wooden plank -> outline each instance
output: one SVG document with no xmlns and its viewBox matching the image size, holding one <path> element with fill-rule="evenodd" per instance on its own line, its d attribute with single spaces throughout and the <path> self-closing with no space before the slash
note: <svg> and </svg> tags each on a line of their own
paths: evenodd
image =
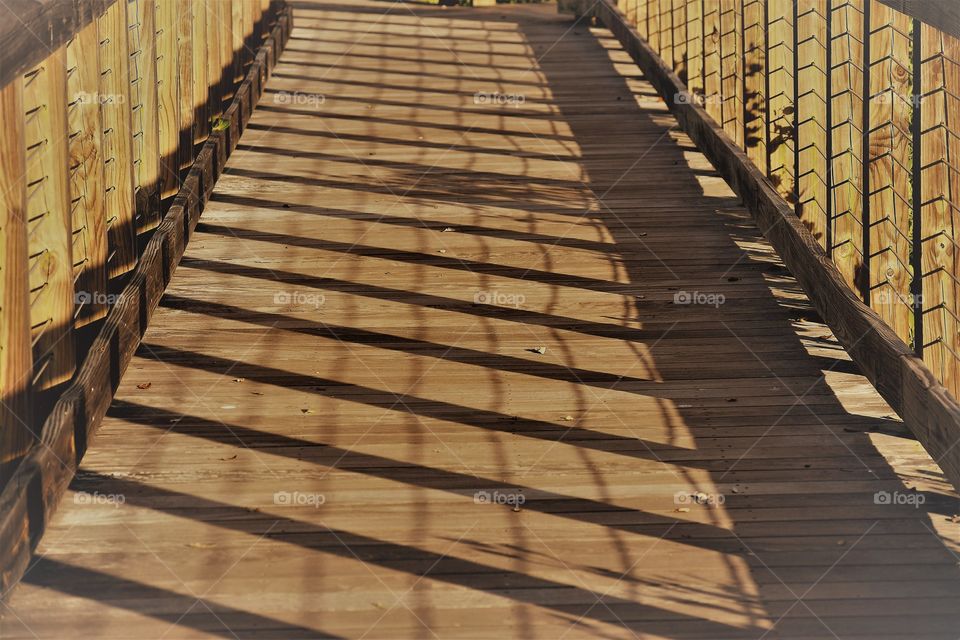
<svg viewBox="0 0 960 640">
<path fill-rule="evenodd" d="M 183 181 L 194 160 L 194 132 L 195 124 L 194 89 L 195 81 L 194 50 L 197 45 L 194 30 L 194 0 L 178 0 L 177 48 L 178 52 L 178 62 L 176 76 L 178 95 L 178 112 L 180 117 L 178 125 L 179 136 L 177 162 L 178 170 L 178 180 Z"/>
<path fill-rule="evenodd" d="M 739 146 L 744 147 L 743 72 L 743 56 L 741 0 L 721 0 L 719 12 L 720 32 L 721 122 L 724 129 Z"/>
<path fill-rule="evenodd" d="M 648 38 L 649 35 L 648 26 L 650 7 L 650 0 L 634 0 L 635 12 L 634 23 L 638 31 L 644 38 Z"/>
<path fill-rule="evenodd" d="M 687 71 L 686 83 L 692 94 L 702 95 L 704 91 L 704 26 L 702 16 L 703 4 L 702 0 L 686 0 L 686 18 L 685 23 L 686 31 Z"/>
<path fill-rule="evenodd" d="M 719 122 L 723 120 L 722 72 L 721 31 L 721 3 L 708 1 L 703 4 L 702 15 L 704 39 L 703 44 L 703 53 L 704 101 L 706 110 L 709 115 Z"/>
<path fill-rule="evenodd" d="M 662 19 L 660 9 L 660 0 L 646 0 L 646 5 L 647 9 L 646 18 L 647 41 L 649 42 L 652 49 L 662 57 L 663 49 L 661 39 L 661 34 L 662 30 L 661 23 Z"/>
<path fill-rule="evenodd" d="M 192 89 L 193 105 L 193 138 L 195 145 L 200 145 L 206 140 L 210 132 L 210 119 L 212 115 L 213 104 L 210 99 L 211 86 L 208 78 L 209 66 L 209 53 L 207 24 L 208 16 L 206 0 L 193 0 L 192 5 L 193 28 L 192 33 L 192 59 L 193 81 Z"/>
<path fill-rule="evenodd" d="M 210 122 L 222 115 L 223 111 L 223 101 L 225 89 L 224 70 L 221 62 L 223 49 L 221 41 L 226 35 L 222 27 L 222 3 L 214 0 L 199 0 L 205 16 L 206 40 L 207 54 L 205 60 L 207 65 L 206 76 L 208 87 L 208 114 L 207 133 L 210 134 Z"/>
<path fill-rule="evenodd" d="M 787 202 L 796 203 L 795 157 L 796 139 L 794 76 L 795 70 L 793 44 L 793 6 L 789 0 L 773 0 L 767 4 L 768 18 L 769 95 L 768 147 L 769 159 L 767 176 L 778 192 Z"/>
<path fill-rule="evenodd" d="M 234 0 L 217 0 L 214 5 L 217 16 L 215 26 L 218 30 L 220 80 L 221 84 L 222 110 L 226 109 L 234 94 L 235 87 L 234 80 L 236 71 L 234 63 L 235 55 L 233 48 L 233 12 Z"/>
<path fill-rule="evenodd" d="M 77 307 L 75 314 L 75 327 L 80 328 L 104 317 L 107 312 L 107 265 L 108 257 L 103 144 L 103 121 L 101 115 L 100 74 L 100 46 L 97 23 L 90 23 L 67 45 L 68 91 L 69 110 L 68 115 L 70 183 L 70 198 L 72 210 L 73 240 L 72 249 Z"/>
<path fill-rule="evenodd" d="M 156 228 L 161 218 L 160 203 L 161 173 L 159 139 L 156 32 L 156 15 L 155 0 L 128 0 L 127 15 L 129 31 L 129 41 L 132 122 L 133 128 L 133 156 L 135 184 L 136 217 L 135 228 L 138 236 Z"/>
<path fill-rule="evenodd" d="M 72 335 L 74 306 L 74 280 L 72 254 L 72 221 L 71 217 L 67 133 L 66 52 L 63 46 L 25 76 L 23 105 L 26 113 L 25 137 L 27 148 L 27 210 L 30 263 L 30 316 L 34 366 L 34 390 L 49 391 L 71 379 L 76 365 Z"/>
<path fill-rule="evenodd" d="M 654 0 L 657 6 L 657 15 L 658 37 L 661 57 L 665 60 L 670 67 L 674 68 L 676 64 L 675 50 L 673 40 L 673 21 L 672 0 Z"/>
<path fill-rule="evenodd" d="M 767 98 L 766 91 L 768 67 L 766 57 L 766 5 L 760 0 L 745 0 L 743 7 L 743 103 L 744 147 L 749 158 L 764 173 L 768 173 L 767 160 Z"/>
<path fill-rule="evenodd" d="M 911 19 L 872 0 L 870 47 L 870 80 L 871 84 L 869 133 L 870 155 L 869 159 L 870 233 L 870 303 L 884 321 L 908 344 L 912 343 L 913 317 L 910 299 L 910 283 L 912 275 L 910 266 L 912 198 L 911 183 L 911 118 L 912 114 L 911 33 Z"/>
<path fill-rule="evenodd" d="M 231 63 L 232 75 L 231 84 L 236 87 L 243 79 L 245 66 L 249 58 L 249 52 L 246 48 L 246 31 L 245 12 L 243 0 L 237 0 L 231 3 L 231 11 L 228 22 L 231 35 Z"/>
<path fill-rule="evenodd" d="M 687 55 L 686 45 L 687 17 L 686 13 L 687 9 L 687 0 L 671 0 L 671 24 L 672 28 L 671 41 L 673 45 L 674 70 L 685 82 L 687 75 Z"/>
<path fill-rule="evenodd" d="M 127 26 L 127 2 L 116 2 L 98 22 L 98 31 L 101 44 L 100 58 L 101 70 L 100 90 L 102 106 L 104 171 L 106 194 L 105 198 L 108 232 L 108 276 L 112 279 L 129 272 L 136 263 L 134 220 L 135 215 L 131 96 Z"/>
<path fill-rule="evenodd" d="M 862 142 L 865 131 L 863 116 L 864 23 L 863 0 L 849 0 L 835 6 L 832 12 L 832 49 L 833 69 L 830 76 L 831 86 L 831 128 L 833 157 L 831 162 L 832 184 L 831 194 L 833 237 L 831 256 L 841 274 L 852 289 L 859 290 L 859 281 L 864 262 L 862 241 L 863 233 L 863 169 Z"/>
<path fill-rule="evenodd" d="M 797 214 L 821 245 L 826 248 L 828 239 L 827 200 L 827 172 L 823 169 L 828 165 L 827 152 L 827 63 L 826 48 L 827 38 L 825 4 L 822 0 L 799 0 L 797 10 L 797 45 L 796 68 L 798 93 L 796 100 L 797 138 L 796 142 Z"/>
<path fill-rule="evenodd" d="M 26 171 L 22 85 L 22 80 L 16 78 L 0 90 L 0 119 L 5 123 L 0 129 L 0 364 L 0 488 L 4 487 L 33 441 L 30 394 L 32 359 L 30 343 L 30 323 L 26 207 Z"/>
<path fill-rule="evenodd" d="M 158 115 L 158 127 L 160 183 L 160 199 L 165 205 L 169 205 L 169 199 L 176 195 L 180 186 L 179 174 L 184 158 L 180 152 L 181 133 L 184 122 L 180 110 L 183 105 L 180 93 L 181 85 L 189 86 L 193 77 L 188 73 L 185 78 L 180 74 L 191 69 L 188 64 L 185 69 L 180 62 L 179 31 L 183 22 L 179 13 L 188 3 L 182 0 L 174 2 L 156 2 L 156 52 Z M 186 147 L 193 147 L 190 140 Z M 186 128 L 190 128 L 189 121 Z"/>
<path fill-rule="evenodd" d="M 960 120 L 960 69 L 957 62 L 960 58 L 960 40 L 924 25 L 921 36 L 922 82 L 921 93 L 924 97 L 921 103 L 921 189 L 920 217 L 924 241 L 920 247 L 923 273 L 924 343 L 923 360 L 933 373 L 955 397 L 960 395 L 960 365 L 957 358 L 960 353 L 960 330 L 957 275 L 960 271 L 960 253 L 957 246 L 960 236 L 957 222 L 960 214 L 960 175 L 951 160 L 960 152 L 960 143 L 954 133 Z"/>
</svg>

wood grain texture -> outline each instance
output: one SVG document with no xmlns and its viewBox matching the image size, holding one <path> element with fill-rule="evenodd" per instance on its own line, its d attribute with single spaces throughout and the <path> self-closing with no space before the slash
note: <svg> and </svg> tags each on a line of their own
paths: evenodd
<svg viewBox="0 0 960 640">
<path fill-rule="evenodd" d="M 295 90 L 327 97 L 323 103 L 262 102 L 219 181 L 139 349 L 122 379 L 116 399 L 40 549 L 43 556 L 10 599 L 3 637 L 56 634 L 65 622 L 104 638 L 140 635 L 169 637 L 588 638 L 934 637 L 955 631 L 960 590 L 955 559 L 941 540 L 955 532 L 945 513 L 955 498 L 935 466 L 853 368 L 735 195 L 652 91 L 663 87 L 651 64 L 640 75 L 630 57 L 645 46 L 607 4 L 598 15 L 614 32 L 555 16 L 551 6 L 501 6 L 462 13 L 421 5 L 397 13 L 389 3 L 297 3 L 297 28 L 263 98 Z M 922 508 L 876 504 L 875 491 L 908 491 L 907 483 L 929 499 Z M 524 92 L 523 106 L 476 104 L 476 91 Z M 782 221 L 770 236 L 818 247 L 803 226 Z M 680 291 L 725 294 L 723 305 L 681 304 Z M 722 506 L 682 501 L 694 491 L 725 496 Z M 94 503 L 93 495 L 123 497 L 124 504 Z M 516 510 L 493 499 L 524 495 Z M 703 109 L 669 103 L 678 115 Z"/>
<path fill-rule="evenodd" d="M 912 344 L 913 320 L 910 297 L 912 196 L 911 178 L 913 93 L 911 63 L 911 22 L 907 17 L 871 0 L 870 23 L 870 80 L 869 165 L 870 233 L 870 304 L 882 319 L 908 344 Z"/>
<path fill-rule="evenodd" d="M 31 340 L 33 346 L 34 376 L 33 387 L 35 391 L 48 391 L 69 380 L 75 369 L 74 342 L 72 336 L 74 306 L 74 273 L 72 256 L 73 230 L 70 201 L 67 107 L 66 48 L 62 46 L 40 65 L 26 74 L 24 81 L 25 138 L 27 151 L 26 179 L 28 192 L 27 203 L 27 216 L 29 227 L 30 310 Z"/>
<path fill-rule="evenodd" d="M 92 21 L 67 45 L 68 87 L 68 121 L 71 211 L 73 235 L 72 249 L 77 307 L 75 314 L 75 328 L 81 328 L 104 317 L 107 312 L 107 269 L 108 255 L 106 189 L 104 175 L 103 123 L 100 88 L 100 46 L 98 25 Z"/>
<path fill-rule="evenodd" d="M 960 327 L 958 285 L 956 274 L 960 273 L 960 229 L 957 224 L 960 210 L 960 174 L 952 161 L 960 152 L 960 142 L 953 133 L 960 122 L 960 70 L 956 62 L 960 57 L 960 39 L 939 32 L 929 27 L 923 27 L 921 38 L 921 78 L 923 99 L 921 103 L 921 190 L 920 217 L 924 241 L 921 247 L 923 260 L 924 362 L 943 384 L 955 393 L 960 385 Z"/>
<path fill-rule="evenodd" d="M 130 68 L 128 41 L 127 1 L 118 1 L 98 21 L 99 36 L 101 44 L 100 59 L 101 70 L 100 90 L 102 99 L 103 139 L 108 237 L 108 276 L 112 279 L 132 271 L 136 263 L 134 174 L 133 153 Z"/>
<path fill-rule="evenodd" d="M 156 38 L 156 0 L 127 0 L 128 40 L 130 63 L 131 100 L 136 213 L 135 232 L 139 236 L 157 227 L 161 219 L 160 211 L 161 167 L 160 161 L 158 88 Z"/>
<path fill-rule="evenodd" d="M 182 127 L 190 128 L 189 120 L 185 123 L 180 111 L 184 105 L 180 95 L 181 85 L 189 87 L 192 82 L 192 75 L 183 71 L 190 71 L 189 65 L 180 65 L 180 50 L 189 48 L 189 40 L 182 45 L 179 41 L 182 20 L 179 12 L 190 5 L 184 0 L 177 0 L 169 2 L 157 2 L 155 6 L 156 14 L 156 51 L 159 167 L 160 175 L 159 196 L 164 205 L 169 205 L 169 199 L 176 195 L 180 186 L 179 176 L 181 165 L 186 159 L 182 154 L 178 155 L 181 143 L 187 151 L 192 149 L 192 141 L 184 140 L 181 134 Z M 192 110 L 191 104 L 187 108 Z"/>
<path fill-rule="evenodd" d="M 0 129 L 0 401 L 0 487 L 4 486 L 33 440 L 30 395 L 32 375 L 32 357 L 30 343 L 29 284 L 28 272 L 25 267 L 28 263 L 26 207 L 27 198 L 26 183 L 22 178 L 26 172 L 26 147 L 24 134 L 23 83 L 19 78 L 0 90 L 0 119 L 5 123 Z"/>
<path fill-rule="evenodd" d="M 195 155 L 194 134 L 196 113 L 194 99 L 196 69 L 194 59 L 198 45 L 197 37 L 194 27 L 194 0 L 178 0 L 178 14 L 177 37 L 178 60 L 177 79 L 179 104 L 178 108 L 180 141 L 178 147 L 178 179 L 183 181 L 193 163 Z"/>
<path fill-rule="evenodd" d="M 828 128 L 827 117 L 827 78 L 826 45 L 827 41 L 826 14 L 826 3 L 822 0 L 798 0 L 797 13 L 797 37 L 796 70 L 799 91 L 795 99 L 797 140 L 797 165 L 796 170 L 798 215 L 821 245 L 826 249 L 827 237 L 827 172 L 823 170 L 828 164 L 826 144 Z"/>
<path fill-rule="evenodd" d="M 863 167 L 863 138 L 866 133 L 863 115 L 865 98 L 863 88 L 864 50 L 864 0 L 850 0 L 834 7 L 831 13 L 833 71 L 830 76 L 830 97 L 832 110 L 830 126 L 833 156 L 830 165 L 833 178 L 831 188 L 833 239 L 831 250 L 832 259 L 850 287 L 857 291 L 864 263 L 863 246 L 863 204 L 864 200 Z"/>
<path fill-rule="evenodd" d="M 793 76 L 795 72 L 793 3 L 789 0 L 770 0 L 767 4 L 768 53 L 769 61 L 769 116 L 767 124 L 769 163 L 767 175 L 779 194 L 789 203 L 797 202 L 796 189 L 796 106 Z"/>
</svg>

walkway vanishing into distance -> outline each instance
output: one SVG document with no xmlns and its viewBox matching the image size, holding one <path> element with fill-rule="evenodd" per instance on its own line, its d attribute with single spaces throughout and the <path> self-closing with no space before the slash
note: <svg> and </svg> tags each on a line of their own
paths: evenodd
<svg viewBox="0 0 960 640">
<path fill-rule="evenodd" d="M 536 4 L 462 10 L 362 0 L 295 4 L 295 31 L 272 80 L 221 180 L 104 422 L 24 579 L 3 607 L 2 638 L 96 637 L 229 638 L 901 638 L 954 637 L 960 621 L 957 500 L 935 465 L 853 367 L 739 204 L 610 35 Z"/>
</svg>

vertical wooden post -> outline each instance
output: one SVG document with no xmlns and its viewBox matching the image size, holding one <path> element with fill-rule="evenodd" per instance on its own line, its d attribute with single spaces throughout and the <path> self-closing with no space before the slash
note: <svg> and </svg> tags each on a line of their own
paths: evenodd
<svg viewBox="0 0 960 640">
<path fill-rule="evenodd" d="M 235 93 L 237 86 L 242 82 L 244 70 L 248 59 L 248 52 L 245 39 L 246 33 L 245 11 L 244 6 L 250 4 L 245 0 L 236 0 L 232 2 L 230 19 L 228 24 L 231 34 L 231 48 L 232 52 L 231 63 L 232 76 L 231 83 L 231 96 Z"/>
<path fill-rule="evenodd" d="M 157 79 L 155 9 L 154 0 L 128 0 L 129 44 L 133 119 L 134 156 L 136 187 L 137 235 L 142 234 L 156 227 L 160 220 L 160 169 Z"/>
<path fill-rule="evenodd" d="M 721 121 L 724 130 L 739 147 L 744 148 L 743 128 L 743 105 L 742 66 L 743 60 L 741 42 L 742 17 L 740 13 L 740 0 L 720 0 L 719 22 L 720 34 L 720 49 L 721 103 L 720 107 Z"/>
<path fill-rule="evenodd" d="M 672 0 L 672 20 L 671 18 L 672 30 L 671 41 L 673 45 L 674 70 L 682 81 L 686 84 L 688 80 L 687 72 L 686 29 L 687 14 L 686 13 L 686 0 Z"/>
<path fill-rule="evenodd" d="M 862 241 L 862 215 L 864 187 L 862 180 L 864 161 L 862 140 L 865 136 L 864 107 L 869 101 L 863 92 L 864 76 L 864 39 L 863 0 L 846 0 L 831 11 L 831 47 L 833 62 L 830 83 L 829 101 L 832 106 L 829 125 L 832 156 L 830 165 L 832 177 L 829 196 L 832 218 L 831 257 L 851 288 L 858 289 L 857 275 L 864 265 Z"/>
<path fill-rule="evenodd" d="M 743 0 L 743 64 L 744 144 L 748 157 L 766 175 L 768 171 L 766 143 L 766 76 L 768 71 L 766 57 L 765 32 L 766 28 L 764 6 L 763 0 Z"/>
<path fill-rule="evenodd" d="M 22 79 L 17 79 L 0 89 L 0 161 L 0 400 L 0 489 L 6 483 L 19 461 L 29 448 L 33 439 L 30 394 L 30 384 L 32 376 L 32 358 L 30 340 L 30 323 L 26 205 L 27 196 L 25 175 L 26 171 Z"/>
<path fill-rule="evenodd" d="M 870 217 L 872 256 L 871 305 L 888 325 L 909 345 L 913 329 L 913 317 L 909 299 L 911 278 L 910 267 L 912 197 L 911 184 L 912 122 L 911 19 L 875 1 L 871 0 L 871 70 L 869 138 L 870 147 L 868 192 L 870 196 Z"/>
<path fill-rule="evenodd" d="M 194 0 L 177 0 L 178 12 L 177 38 L 178 60 L 176 75 L 178 87 L 179 135 L 177 163 L 179 180 L 181 184 L 194 161 L 194 120 L 195 114 L 194 98 L 195 74 L 194 61 L 194 49 L 196 44 L 194 36 Z"/>
<path fill-rule="evenodd" d="M 209 79 L 210 62 L 209 57 L 210 48 L 208 44 L 208 9 L 206 5 L 206 0 L 192 0 L 193 7 L 193 29 L 192 33 L 193 45 L 192 61 L 193 67 L 193 87 L 192 94 L 193 98 L 194 128 L 193 138 L 196 145 L 202 144 L 210 134 L 210 119 L 212 115 L 212 104 L 210 100 L 212 93 L 212 84 Z"/>
<path fill-rule="evenodd" d="M 960 139 L 956 134 L 960 124 L 960 40 L 927 26 L 922 26 L 921 47 L 923 63 L 921 93 L 924 97 L 921 103 L 921 192 L 920 196 L 922 244 L 923 299 L 925 348 L 923 355 L 926 365 L 955 396 L 960 395 L 960 295 L 960 284 L 957 279 L 960 269 L 960 226 L 956 223 L 960 215 L 960 172 L 956 164 L 960 154 Z"/>
<path fill-rule="evenodd" d="M 703 0 L 687 0 L 686 5 L 687 18 L 686 25 L 687 79 L 687 85 L 690 93 L 702 95 L 704 91 L 703 72 L 704 65 L 703 56 L 703 25 L 702 16 Z"/>
<path fill-rule="evenodd" d="M 872 76 L 871 68 L 872 64 L 872 0 L 863 0 L 863 58 L 862 73 L 863 77 L 862 102 L 863 111 L 862 116 L 863 135 L 861 137 L 862 148 L 861 157 L 861 186 L 862 194 L 861 217 L 861 242 L 863 262 L 857 277 L 861 298 L 865 304 L 870 305 L 872 274 L 871 214 L 870 209 L 871 202 L 870 183 L 870 164 L 871 150 L 869 133 L 871 124 L 872 102 L 871 92 Z"/>
<path fill-rule="evenodd" d="M 795 202 L 794 165 L 795 132 L 794 123 L 795 108 L 793 79 L 794 59 L 793 41 L 794 37 L 793 4 L 792 0 L 769 0 L 767 7 L 768 16 L 769 102 L 768 132 L 769 178 L 781 196 L 789 202 Z"/>
<path fill-rule="evenodd" d="M 221 62 L 221 26 L 220 9 L 221 3 L 217 0 L 199 0 L 204 10 L 207 39 L 207 53 L 203 59 L 207 64 L 206 76 L 208 84 L 208 118 L 212 119 L 220 116 L 223 112 L 222 104 L 223 94 L 223 76 L 224 72 Z M 208 135 L 210 131 L 208 121 L 207 128 Z"/>
<path fill-rule="evenodd" d="M 672 0 L 658 0 L 658 14 L 660 54 L 668 67 L 672 69 L 675 65 L 674 49 L 672 40 L 673 32 L 672 17 L 673 19 L 672 4 Z"/>
<path fill-rule="evenodd" d="M 103 125 L 101 114 L 99 43 L 97 23 L 91 23 L 78 33 L 67 46 L 68 75 L 70 194 L 72 213 L 74 274 L 76 281 L 76 324 L 78 328 L 104 317 L 107 312 L 107 217 L 105 204 L 104 163 L 102 147 Z"/>
<path fill-rule="evenodd" d="M 717 121 L 722 123 L 721 64 L 720 38 L 721 30 L 720 12 L 721 8 L 720 2 L 713 0 L 705 0 L 702 18 L 704 33 L 703 55 L 704 59 L 704 93 L 705 107 L 708 114 Z"/>
<path fill-rule="evenodd" d="M 795 100 L 796 112 L 796 146 L 797 214 L 813 234 L 822 247 L 826 247 L 827 226 L 827 195 L 825 167 L 829 166 L 826 151 L 828 126 L 827 122 L 826 27 L 825 3 L 821 0 L 799 0 L 797 6 L 796 85 L 798 89 Z"/>
<path fill-rule="evenodd" d="M 922 360 L 924 351 L 924 318 L 922 298 L 923 280 L 923 236 L 922 232 L 923 220 L 922 194 L 923 195 L 921 110 L 922 82 L 922 58 L 921 53 L 922 43 L 921 24 L 919 20 L 912 19 L 911 65 L 912 87 L 910 98 L 911 114 L 911 155 L 912 165 L 910 170 L 911 208 L 909 224 L 910 232 L 910 300 L 913 318 L 913 349 Z"/>
<path fill-rule="evenodd" d="M 102 103 L 104 172 L 108 231 L 108 276 L 113 279 L 132 270 L 136 262 L 134 223 L 135 209 L 132 152 L 132 124 L 130 90 L 129 55 L 127 36 L 126 0 L 120 0 L 112 5 L 98 21 L 98 29 L 101 46 L 100 55 L 101 72 L 100 79 L 100 94 Z"/>
<path fill-rule="evenodd" d="M 66 74 L 66 50 L 62 47 L 24 77 L 24 106 L 26 118 L 27 179 L 27 216 L 30 224 L 29 237 L 31 307 L 30 312 L 34 358 L 34 390 L 47 391 L 70 380 L 75 369 L 74 346 L 72 335 L 74 299 L 72 248 L 72 222 L 70 214 L 68 171 Z"/>
<path fill-rule="evenodd" d="M 156 4 L 156 52 L 160 186 L 161 203 L 175 196 L 179 189 L 179 165 L 178 148 L 180 143 L 181 103 L 179 94 L 180 74 L 178 36 L 180 22 L 178 11 L 183 3 L 178 0 L 161 1 Z M 190 78 L 188 74 L 185 84 L 189 84 Z"/>
<path fill-rule="evenodd" d="M 639 35 L 649 42 L 649 22 L 650 0 L 635 0 L 636 13 L 635 24 Z M 265 18 L 269 16 L 269 7 L 262 7 Z"/>
<path fill-rule="evenodd" d="M 225 111 L 234 93 L 234 62 L 232 27 L 232 15 L 234 0 L 215 0 L 214 4 L 217 14 L 215 26 L 218 31 L 219 53 L 220 80 L 221 86 L 220 93 L 221 103 L 218 107 L 220 115 Z"/>
<path fill-rule="evenodd" d="M 659 54 L 661 52 L 660 33 L 660 0 L 647 0 L 647 40 L 653 50 Z"/>
</svg>

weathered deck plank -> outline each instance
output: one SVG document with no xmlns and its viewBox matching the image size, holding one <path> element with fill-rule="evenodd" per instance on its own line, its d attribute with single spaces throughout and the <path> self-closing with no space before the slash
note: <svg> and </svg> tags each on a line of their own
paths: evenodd
<svg viewBox="0 0 960 640">
<path fill-rule="evenodd" d="M 362 1 L 298 3 L 294 36 L 216 191 L 73 488 L 48 530 L 25 581 L 0 609 L 1 637 L 63 637 L 66 629 L 101 638 L 154 637 L 524 637 L 814 638 L 954 637 L 958 620 L 958 502 L 935 466 L 840 351 L 731 193 L 696 150 L 609 34 L 572 23 L 542 5 L 463 10 Z M 874 493 L 916 490 L 927 500 L 921 508 L 875 504 Z M 525 496 L 521 509 L 474 502 L 477 491 Z M 323 495 L 320 507 L 275 504 L 276 492 Z M 723 495 L 721 506 L 675 503 L 676 492 Z M 725 296 L 723 305 L 673 303 L 682 291 Z M 476 92 L 523 95 L 520 105 L 476 104 Z M 98 496 L 122 496 L 123 504 L 98 504 Z"/>
</svg>

